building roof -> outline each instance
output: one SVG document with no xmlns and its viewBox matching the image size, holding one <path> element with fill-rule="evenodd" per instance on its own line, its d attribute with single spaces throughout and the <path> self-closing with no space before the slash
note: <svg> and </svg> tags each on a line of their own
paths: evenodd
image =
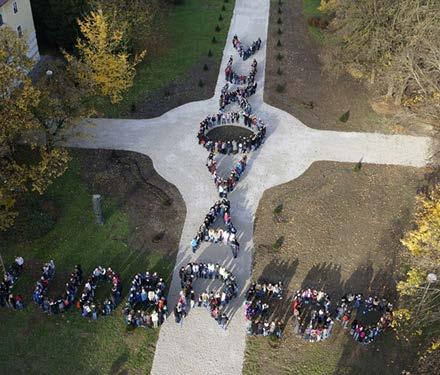
<svg viewBox="0 0 440 375">
<path fill-rule="evenodd" d="M 2 6 L 9 1 L 7 0 L 0 0 L 0 6 Z"/>
</svg>

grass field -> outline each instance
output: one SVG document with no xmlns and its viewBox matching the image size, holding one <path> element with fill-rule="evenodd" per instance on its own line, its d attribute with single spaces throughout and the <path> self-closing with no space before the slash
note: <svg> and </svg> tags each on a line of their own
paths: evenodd
<svg viewBox="0 0 440 375">
<path fill-rule="evenodd" d="M 167 277 L 174 265 L 157 253 L 146 254 L 130 248 L 127 243 L 131 228 L 127 217 L 112 200 L 106 198 L 104 207 L 105 225 L 101 227 L 95 225 L 91 207 L 91 198 L 80 175 L 79 166 L 73 161 L 67 173 L 53 184 L 46 194 L 27 203 L 29 207 L 17 224 L 17 229 L 3 240 L 1 251 L 6 264 L 11 264 L 15 255 L 22 255 L 26 261 L 26 270 L 14 288 L 14 293 L 24 295 L 26 306 L 24 311 L 14 311 L 4 308 L 0 308 L 0 329 L 2 340 L 0 351 L 1 373 L 20 374 L 99 374 L 118 373 L 122 368 L 128 373 L 148 373 L 151 367 L 158 331 L 140 329 L 128 331 L 123 320 L 120 307 L 109 317 L 103 317 L 93 322 L 82 317 L 78 310 L 73 309 L 62 315 L 46 316 L 31 302 L 33 286 L 44 262 L 54 259 L 57 267 L 53 287 L 48 286 L 52 296 L 58 295 L 76 263 L 81 264 L 86 277 L 96 265 L 110 266 L 121 274 L 125 298 L 127 287 L 135 273 L 149 269 Z M 40 207 L 51 207 L 57 217 L 55 223 Z M 102 288 L 101 295 L 107 292 Z"/>
<path fill-rule="evenodd" d="M 106 104 L 97 110 L 107 117 L 118 117 L 129 112 L 132 104 L 140 102 L 155 90 L 162 88 L 173 80 L 184 76 L 187 71 L 212 49 L 213 59 L 221 59 L 235 1 L 231 0 L 226 3 L 220 0 L 185 0 L 183 5 L 173 6 L 166 10 L 167 14 L 163 18 L 163 23 L 156 32 L 160 32 L 161 52 L 156 55 L 147 54 L 145 61 L 138 66 L 134 84 L 124 98 L 122 102 L 117 105 Z M 222 28 L 219 32 L 214 31 L 217 24 Z M 217 43 L 212 43 L 212 36 L 216 37 Z M 223 15 L 223 20 L 219 21 L 219 14 Z M 226 10 L 222 11 L 223 4 Z"/>
</svg>

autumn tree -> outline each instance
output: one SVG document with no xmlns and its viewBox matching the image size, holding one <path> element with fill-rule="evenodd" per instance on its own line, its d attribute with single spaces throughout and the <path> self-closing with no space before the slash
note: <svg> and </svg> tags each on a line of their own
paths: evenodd
<svg viewBox="0 0 440 375">
<path fill-rule="evenodd" d="M 42 193 L 53 180 L 65 171 L 68 159 L 67 153 L 63 149 L 50 148 L 39 145 L 40 124 L 34 115 L 34 109 L 39 105 L 41 93 L 32 83 L 27 73 L 32 67 L 33 63 L 26 55 L 28 47 L 24 38 L 19 38 L 16 33 L 7 27 L 2 27 L 0 31 L 0 116 L 1 120 L 0 127 L 0 229 L 4 230 L 13 225 L 15 219 L 18 214 L 15 207 L 17 199 L 22 193 L 30 191 Z M 36 159 L 30 160 L 22 155 L 23 147 L 18 147 L 18 143 L 29 146 L 37 155 Z"/>
<path fill-rule="evenodd" d="M 406 258 L 409 267 L 405 279 L 398 283 L 397 288 L 401 297 L 401 309 L 396 311 L 396 325 L 401 329 L 414 333 L 422 333 L 427 336 L 436 338 L 440 336 L 440 292 L 439 283 L 429 278 L 428 274 L 433 274 L 440 278 L 440 184 L 436 184 L 427 194 L 420 194 L 417 199 L 417 207 L 415 215 L 415 228 L 407 233 L 402 241 L 408 251 Z"/>
<path fill-rule="evenodd" d="M 156 25 L 159 13 L 159 0 L 132 0 L 127 2 L 126 0 L 87 0 L 91 8 L 98 9 L 102 9 L 103 13 L 109 21 L 109 25 L 111 29 L 115 29 L 123 32 L 123 42 L 127 49 L 131 53 L 142 53 L 151 43 L 155 36 L 153 30 L 154 26 Z"/>
<path fill-rule="evenodd" d="M 40 125 L 40 129 L 44 132 L 44 141 L 47 148 L 52 149 L 63 140 L 64 133 L 80 122 L 83 119 L 89 117 L 95 113 L 94 108 L 94 92 L 92 88 L 93 84 L 84 80 L 79 79 L 80 72 L 78 72 L 76 66 L 62 61 L 51 63 L 46 75 L 44 75 L 37 80 L 36 85 L 40 92 L 40 99 L 38 105 L 34 107 L 34 114 Z"/>
<path fill-rule="evenodd" d="M 130 56 L 124 43 L 124 31 L 110 26 L 108 17 L 104 14 L 102 10 L 91 11 L 84 19 L 78 21 L 82 36 L 76 42 L 77 57 L 69 54 L 65 52 L 65 57 L 69 65 L 76 66 L 79 73 L 79 77 L 82 84 L 91 85 L 97 94 L 109 97 L 112 103 L 116 103 L 122 99 L 122 95 L 132 86 L 135 73 L 135 66 L 144 58 L 145 50 L 134 56 Z"/>
<path fill-rule="evenodd" d="M 363 79 L 369 82 L 381 93 L 394 100 L 397 105 L 404 104 L 429 115 L 440 116 L 440 37 L 440 3 L 435 0 L 403 0 L 399 1 L 377 0 L 352 1 L 348 0 L 322 0 L 321 9 L 333 15 L 330 31 L 327 35 L 327 47 L 323 55 L 325 68 L 328 72 L 337 74 L 348 72 L 357 78 Z"/>
</svg>

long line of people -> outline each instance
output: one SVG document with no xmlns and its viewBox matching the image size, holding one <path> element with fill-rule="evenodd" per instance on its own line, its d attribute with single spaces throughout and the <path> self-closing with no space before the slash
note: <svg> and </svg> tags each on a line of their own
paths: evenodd
<svg viewBox="0 0 440 375">
<path fill-rule="evenodd" d="M 245 48 L 237 35 L 234 35 L 233 40 L 232 39 L 233 46 L 238 52 L 241 58 L 242 56 L 243 60 L 246 60 L 252 55 L 260 49 L 261 45 L 261 39 L 259 38 L 255 41 L 249 47 Z"/>
<path fill-rule="evenodd" d="M 254 83 L 250 83 L 245 87 L 239 87 L 229 92 L 229 83 L 226 83 L 224 87 L 222 88 L 219 103 L 220 110 L 224 110 L 226 106 L 230 104 L 237 103 L 242 110 L 247 114 L 251 114 L 252 108 L 247 98 L 255 94 L 257 87 L 257 82 L 252 82 Z"/>
<path fill-rule="evenodd" d="M 241 75 L 237 73 L 233 70 L 233 57 L 231 56 L 229 60 L 225 69 L 225 77 L 226 81 L 236 85 L 251 84 L 255 83 L 255 78 L 257 71 L 257 61 L 254 59 L 251 65 L 251 69 L 248 75 Z"/>
<path fill-rule="evenodd" d="M 24 263 L 24 259 L 20 256 L 16 256 L 14 262 L 5 270 L 5 274 L 2 282 L 0 282 L 0 306 L 19 310 L 23 309 L 24 305 L 23 298 L 20 294 L 14 295 L 12 291 L 14 285 L 23 271 Z"/>
<path fill-rule="evenodd" d="M 200 227 L 195 237 L 191 241 L 191 248 L 194 253 L 199 247 L 202 241 L 230 245 L 234 258 L 237 257 L 239 250 L 239 243 L 236 236 L 237 231 L 232 222 L 230 211 L 230 201 L 223 197 L 214 204 L 206 215 L 203 223 Z M 212 225 L 220 215 L 223 219 L 223 222 L 225 226 L 225 229 L 216 228 L 218 229 L 211 228 Z"/>
<path fill-rule="evenodd" d="M 107 269 L 101 266 L 97 266 L 94 270 L 91 275 L 87 280 L 84 286 L 83 292 L 78 302 L 77 307 L 82 309 L 82 316 L 90 318 L 93 320 L 97 319 L 99 315 L 110 315 L 120 301 L 121 297 L 122 287 L 120 276 L 109 267 Z M 111 297 L 105 299 L 102 305 L 95 303 L 96 290 L 99 282 L 104 282 L 111 283 Z"/>
<path fill-rule="evenodd" d="M 281 338 L 283 333 L 284 323 L 281 319 L 270 320 L 270 303 L 275 300 L 279 300 L 283 298 L 283 285 L 281 281 L 277 283 L 253 283 L 246 292 L 245 311 L 246 325 L 247 335 L 260 335 L 267 336 L 271 335 L 275 337 Z"/>
<path fill-rule="evenodd" d="M 191 308 L 198 307 L 205 307 L 210 311 L 210 315 L 215 319 L 222 328 L 226 329 L 229 318 L 225 311 L 226 306 L 231 300 L 237 296 L 238 292 L 235 276 L 222 265 L 211 263 L 189 263 L 184 267 L 179 270 L 182 290 L 181 290 L 178 301 L 174 309 L 174 314 L 176 323 L 182 323 L 182 319 L 187 315 L 188 303 Z M 208 292 L 207 290 L 202 293 L 197 297 L 193 289 L 193 283 L 198 279 L 217 279 L 223 282 L 221 290 Z"/>
<path fill-rule="evenodd" d="M 152 273 L 148 272 L 136 274 L 132 281 L 126 305 L 123 310 L 123 314 L 127 325 L 133 327 L 156 328 L 166 320 L 168 308 L 165 293 L 166 285 L 163 279 L 159 277 L 156 272 Z"/>
</svg>

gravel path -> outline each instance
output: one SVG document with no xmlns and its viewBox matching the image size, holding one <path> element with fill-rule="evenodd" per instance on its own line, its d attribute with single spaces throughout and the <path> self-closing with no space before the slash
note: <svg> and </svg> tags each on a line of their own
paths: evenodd
<svg viewBox="0 0 440 375">
<path fill-rule="evenodd" d="M 174 109 L 157 118 L 142 120 L 93 119 L 94 126 L 83 125 L 80 138 L 73 135 L 68 142 L 69 146 L 128 150 L 143 153 L 151 157 L 157 172 L 179 189 L 187 207 L 187 215 L 183 230 L 169 295 L 169 307 L 174 307 L 180 288 L 178 273 L 180 266 L 194 260 L 224 263 L 236 276 L 241 294 L 227 307 L 232 317 L 227 331 L 222 330 L 205 309 L 190 311 L 182 326 L 176 324 L 172 316 L 161 328 L 152 370 L 153 374 L 174 374 L 181 373 L 204 374 L 241 374 L 246 340 L 243 304 L 245 291 L 251 276 L 253 240 L 253 222 L 259 201 L 265 190 L 298 177 L 315 161 L 322 160 L 371 163 L 404 165 L 420 167 L 427 163 L 431 142 L 429 138 L 406 136 L 393 136 L 377 134 L 330 132 L 310 129 L 290 115 L 263 102 L 264 74 L 269 7 L 270 2 L 266 0 L 236 0 L 236 3 L 214 97 L 205 101 L 190 103 Z M 223 73 L 230 55 L 234 55 L 234 60 L 240 71 L 247 71 L 252 60 L 240 61 L 232 46 L 232 38 L 236 33 L 246 45 L 259 37 L 263 40 L 261 49 L 255 56 L 258 62 L 258 91 L 249 100 L 254 110 L 268 125 L 267 140 L 259 150 L 251 154 L 247 168 L 237 187 L 229 196 L 233 221 L 239 232 L 240 253 L 237 259 L 233 259 L 229 247 L 203 244 L 196 254 L 192 253 L 189 244 L 209 209 L 218 198 L 216 190 L 205 164 L 207 151 L 197 144 L 196 135 L 199 122 L 207 116 L 217 112 L 220 91 L 225 83 Z M 200 281 L 195 284 L 196 292 L 210 287 Z"/>
</svg>

